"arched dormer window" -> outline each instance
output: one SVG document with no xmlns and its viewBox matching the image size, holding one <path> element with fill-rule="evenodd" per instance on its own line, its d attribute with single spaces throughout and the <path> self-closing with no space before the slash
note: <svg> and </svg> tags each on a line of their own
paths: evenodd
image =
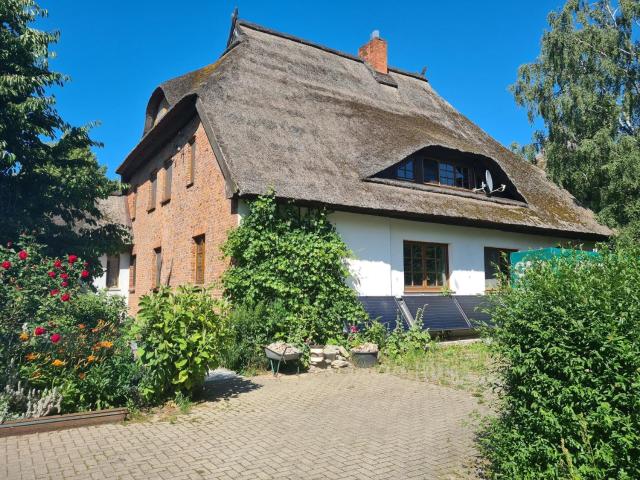
<svg viewBox="0 0 640 480">
<path fill-rule="evenodd" d="M 431 146 L 418 151 L 380 173 L 376 177 L 422 185 L 426 188 L 434 188 L 453 193 L 457 191 L 465 191 L 481 195 L 489 193 L 481 188 L 487 171 L 491 172 L 496 188 L 502 184 L 506 186 L 505 191 L 492 191 L 492 196 L 524 201 L 523 197 L 518 193 L 515 187 L 497 162 L 487 157 L 480 155 L 437 146 Z"/>
<path fill-rule="evenodd" d="M 169 105 L 165 97 L 163 96 L 158 105 L 155 112 L 153 124 L 154 126 L 162 119 L 169 109 Z"/>
</svg>

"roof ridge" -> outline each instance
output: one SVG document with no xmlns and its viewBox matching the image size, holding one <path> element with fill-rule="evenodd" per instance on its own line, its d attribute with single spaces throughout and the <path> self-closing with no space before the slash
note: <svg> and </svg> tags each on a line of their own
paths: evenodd
<svg viewBox="0 0 640 480">
<path fill-rule="evenodd" d="M 355 55 L 326 46 L 319 43 L 308 40 L 289 34 L 274 30 L 270 28 L 239 18 L 236 21 L 236 25 L 242 26 L 248 28 L 264 33 L 276 36 L 312 47 L 336 55 L 361 63 L 366 63 L 361 58 Z M 387 70 L 398 74 L 411 77 L 428 83 L 428 79 L 418 73 L 411 72 L 395 67 L 389 66 Z"/>
</svg>

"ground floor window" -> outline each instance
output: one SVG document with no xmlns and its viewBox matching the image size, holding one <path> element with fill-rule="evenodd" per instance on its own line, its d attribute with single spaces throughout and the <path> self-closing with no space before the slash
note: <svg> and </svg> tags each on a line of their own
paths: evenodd
<svg viewBox="0 0 640 480">
<path fill-rule="evenodd" d="M 404 241 L 404 283 L 406 291 L 423 291 L 438 290 L 447 286 L 448 278 L 448 246 L 444 244 L 429 243 L 409 241 Z"/>
<path fill-rule="evenodd" d="M 118 278 L 119 280 L 120 260 L 120 255 L 107 255 L 106 276 L 106 288 L 117 288 L 119 285 Z"/>
<path fill-rule="evenodd" d="M 518 250 L 513 249 L 485 247 L 484 252 L 485 287 L 487 289 L 497 288 L 499 276 L 506 275 L 509 273 L 510 265 L 510 254 Z"/>
</svg>

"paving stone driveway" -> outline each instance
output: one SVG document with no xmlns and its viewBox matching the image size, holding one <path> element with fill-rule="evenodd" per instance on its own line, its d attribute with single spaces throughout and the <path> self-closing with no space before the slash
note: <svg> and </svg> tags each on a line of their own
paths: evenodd
<svg viewBox="0 0 640 480">
<path fill-rule="evenodd" d="M 194 406 L 190 414 L 177 416 L 174 420 L 107 425 L 0 439 L 0 478 L 18 479 L 23 478 L 214 479 L 436 479 L 467 478 L 474 454 L 469 415 L 479 406 L 469 393 L 374 372 L 348 371 L 275 378 L 267 377 L 213 381 L 209 392 L 214 400 Z"/>
</svg>

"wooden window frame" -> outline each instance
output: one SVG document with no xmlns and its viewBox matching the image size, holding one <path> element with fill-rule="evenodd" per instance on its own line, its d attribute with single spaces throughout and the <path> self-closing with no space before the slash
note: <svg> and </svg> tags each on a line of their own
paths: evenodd
<svg viewBox="0 0 640 480">
<path fill-rule="evenodd" d="M 408 293 L 427 292 L 440 292 L 444 289 L 448 288 L 450 279 L 449 266 L 449 245 L 444 243 L 425 242 L 409 240 L 403 240 L 403 277 L 404 291 Z M 423 282 L 421 286 L 412 286 L 404 284 L 404 252 L 408 245 L 420 245 L 422 249 L 422 270 L 424 275 L 426 272 L 426 256 L 424 253 L 427 247 L 440 247 L 444 248 L 444 265 L 445 281 L 442 286 L 431 286 L 425 285 L 426 281 L 426 275 L 423 276 Z"/>
<path fill-rule="evenodd" d="M 119 282 L 120 264 L 120 254 L 114 255 L 107 255 L 106 261 L 105 284 L 106 288 L 112 290 L 116 290 L 120 288 Z M 114 274 L 112 263 L 115 258 L 116 266 L 115 272 Z"/>
<path fill-rule="evenodd" d="M 137 264 L 137 257 L 134 253 L 130 255 L 129 280 L 129 292 L 131 293 L 135 292 L 136 282 L 137 270 L 136 272 Z"/>
<path fill-rule="evenodd" d="M 194 245 L 194 285 L 205 285 L 206 267 L 206 238 L 205 233 L 197 236 L 193 237 Z M 199 247 L 202 246 L 202 252 L 199 252 Z M 200 261 L 201 265 L 198 265 Z"/>
<path fill-rule="evenodd" d="M 173 161 L 170 159 L 164 163 L 164 169 L 162 195 L 162 199 L 161 204 L 163 205 L 170 202 L 172 194 L 173 172 Z"/>
<path fill-rule="evenodd" d="M 152 290 L 157 290 L 161 285 L 162 263 L 163 265 L 162 252 L 162 247 L 157 247 L 153 249 L 152 274 Z"/>
<path fill-rule="evenodd" d="M 131 198 L 132 196 L 131 204 L 130 217 L 131 221 L 135 221 L 137 212 L 137 196 L 138 198 L 137 186 L 133 186 L 131 190 Z"/>
<path fill-rule="evenodd" d="M 196 158 L 197 151 L 196 142 L 195 136 L 190 139 L 188 143 L 189 147 L 189 157 L 186 162 L 187 173 L 186 176 L 186 187 L 191 187 L 194 183 L 195 178 Z"/>
<path fill-rule="evenodd" d="M 147 207 L 147 212 L 151 212 L 156 209 L 157 198 L 157 194 L 158 172 L 154 171 L 150 174 L 149 181 L 149 193 Z"/>
<path fill-rule="evenodd" d="M 486 255 L 485 253 L 487 249 L 497 250 L 503 253 L 508 253 L 508 254 L 520 251 L 518 249 L 510 248 L 498 247 L 488 246 L 484 246 L 483 251 L 484 275 L 485 287 L 485 291 L 490 291 L 496 289 L 493 287 L 487 288 L 487 280 L 495 280 L 492 278 L 487 278 L 487 274 Z M 509 264 L 509 269 L 511 266 Z"/>
<path fill-rule="evenodd" d="M 442 160 L 431 157 L 424 157 L 421 162 L 421 166 L 423 174 L 420 180 L 423 184 L 440 186 L 444 188 L 468 191 L 472 191 L 475 187 L 476 183 L 475 172 L 471 166 L 453 161 Z M 438 182 L 428 181 L 424 181 L 424 162 L 428 161 L 435 162 L 437 166 L 436 170 L 438 178 Z M 454 185 L 452 185 L 441 183 L 441 176 L 440 174 L 441 164 L 447 164 L 452 166 L 453 170 L 453 179 Z M 456 180 L 455 175 L 457 168 L 463 168 L 468 170 L 468 176 L 469 188 L 456 186 L 455 183 Z"/>
</svg>

